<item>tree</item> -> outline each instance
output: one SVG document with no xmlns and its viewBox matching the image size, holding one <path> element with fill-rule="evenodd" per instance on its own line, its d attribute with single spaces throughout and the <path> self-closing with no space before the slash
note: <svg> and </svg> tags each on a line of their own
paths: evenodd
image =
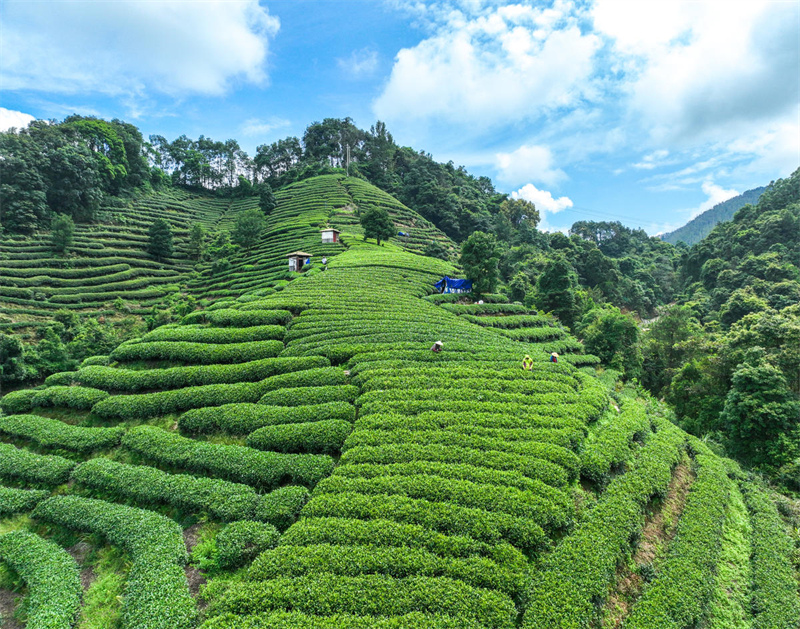
<svg viewBox="0 0 800 629">
<path fill-rule="evenodd" d="M 498 268 L 499 258 L 498 245 L 494 235 L 479 231 L 474 231 L 462 245 L 460 259 L 460 263 L 469 279 L 473 280 L 473 291 L 478 294 L 494 292 L 498 279 Z"/>
<path fill-rule="evenodd" d="M 173 251 L 173 240 L 171 228 L 169 224 L 166 220 L 159 218 L 149 227 L 149 242 L 147 248 L 148 252 L 159 260 L 165 257 L 169 257 Z"/>
<path fill-rule="evenodd" d="M 438 241 L 432 239 L 425 247 L 423 251 L 423 255 L 444 260 L 449 260 L 449 251 Z"/>
<path fill-rule="evenodd" d="M 741 364 L 733 376 L 732 386 L 726 397 L 724 407 L 719 419 L 720 429 L 726 437 L 733 452 L 756 465 L 778 467 L 787 461 L 796 445 L 790 442 L 796 440 L 797 425 L 800 418 L 800 399 L 791 392 L 781 371 L 762 359 L 755 364 Z"/>
<path fill-rule="evenodd" d="M 396 228 L 385 208 L 372 207 L 361 215 L 360 222 L 364 230 L 364 239 L 371 238 L 375 238 L 379 246 L 382 240 L 387 240 L 396 234 Z"/>
<path fill-rule="evenodd" d="M 189 257 L 195 260 L 200 260 L 202 257 L 205 250 L 205 241 L 206 233 L 202 223 L 194 223 L 190 231 L 190 238 L 188 248 L 188 253 Z"/>
<path fill-rule="evenodd" d="M 639 329 L 635 320 L 628 314 L 623 313 L 616 307 L 608 304 L 603 308 L 595 308 L 591 310 L 583 317 L 579 330 L 582 335 L 587 352 L 598 356 L 604 364 L 622 372 L 628 380 L 641 375 L 642 357 L 638 343 Z"/>
<path fill-rule="evenodd" d="M 277 202 L 275 198 L 271 187 L 267 184 L 259 184 L 258 188 L 259 196 L 259 206 L 264 215 L 268 216 L 277 205 Z"/>
<path fill-rule="evenodd" d="M 577 277 L 574 270 L 568 261 L 562 257 L 558 257 L 549 261 L 537 281 L 535 303 L 538 308 L 552 313 L 558 317 L 560 321 L 571 328 L 574 324 L 580 308 L 576 295 L 578 287 Z"/>
<path fill-rule="evenodd" d="M 72 244 L 75 225 L 71 217 L 61 214 L 53 218 L 51 222 L 51 241 L 54 251 L 64 254 L 68 247 Z"/>
<path fill-rule="evenodd" d="M 261 233 L 265 227 L 266 223 L 263 213 L 259 210 L 254 208 L 241 213 L 238 217 L 236 223 L 232 236 L 234 241 L 245 249 L 249 249 L 258 243 Z"/>
</svg>

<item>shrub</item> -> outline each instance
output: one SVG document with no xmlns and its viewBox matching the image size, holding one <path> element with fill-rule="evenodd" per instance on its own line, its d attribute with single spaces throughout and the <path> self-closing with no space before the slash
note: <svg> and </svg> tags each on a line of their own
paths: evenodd
<svg viewBox="0 0 800 629">
<path fill-rule="evenodd" d="M 36 390 L 31 400 L 32 407 L 65 407 L 80 410 L 89 410 L 96 404 L 109 396 L 107 392 L 94 388 L 78 386 L 53 386 L 40 390 Z"/>
<path fill-rule="evenodd" d="M 276 406 L 291 406 L 310 405 L 341 401 L 348 402 L 353 402 L 359 394 L 358 388 L 352 385 L 319 386 L 297 387 L 276 390 L 265 393 L 258 402 L 262 404 Z"/>
<path fill-rule="evenodd" d="M 633 455 L 632 446 L 635 439 L 643 437 L 650 432 L 650 422 L 641 403 L 632 400 L 624 403 L 621 412 L 617 414 L 609 411 L 607 415 L 608 421 L 594 432 L 594 438 L 588 439 L 581 455 L 581 475 L 596 483 L 603 484 L 607 481 L 612 468 L 623 463 Z"/>
<path fill-rule="evenodd" d="M 67 481 L 70 472 L 77 463 L 58 456 L 35 454 L 26 450 L 21 449 L 9 444 L 0 443 L 0 477 L 48 487 L 59 485 Z"/>
<path fill-rule="evenodd" d="M 14 415 L 6 417 L 0 417 L 0 433 L 16 437 L 22 437 L 32 440 L 44 447 L 59 448 L 84 453 L 113 447 L 119 444 L 123 430 L 119 428 L 87 427 L 71 426 L 60 421 L 33 415 Z"/>
<path fill-rule="evenodd" d="M 205 312 L 205 320 L 215 325 L 222 326 L 247 327 L 259 325 L 285 325 L 291 321 L 292 316 L 291 312 L 284 310 L 261 310 L 260 309 L 222 309 Z M 254 302 L 248 305 L 254 305 L 258 302 Z"/>
<path fill-rule="evenodd" d="M 271 524 L 280 530 L 285 530 L 296 521 L 301 509 L 308 501 L 310 493 L 305 487 L 291 485 L 276 489 L 265 495 L 261 496 L 255 510 L 254 518 Z"/>
<path fill-rule="evenodd" d="M 146 505 L 170 504 L 188 513 L 208 512 L 212 517 L 225 521 L 230 521 L 250 517 L 260 499 L 251 487 L 217 479 L 198 477 L 182 474 L 170 474 L 149 466 L 121 464 L 104 458 L 94 458 L 80 465 L 73 470 L 71 477 L 74 482 L 115 497 L 135 500 L 137 504 Z"/>
<path fill-rule="evenodd" d="M 346 402 L 332 402 L 323 404 L 304 406 L 280 407 L 257 404 L 228 404 L 211 408 L 200 408 L 188 411 L 179 418 L 178 425 L 182 433 L 189 434 L 208 434 L 221 431 L 236 435 L 246 435 L 264 426 L 319 421 L 333 419 L 342 419 L 352 422 L 355 418 L 355 407 Z"/>
<path fill-rule="evenodd" d="M 250 562 L 262 552 L 276 546 L 280 538 L 280 534 L 276 528 L 270 524 L 246 520 L 231 523 L 224 527 L 216 536 L 216 545 L 218 553 L 218 561 L 220 566 L 227 568 L 237 567 Z"/>
<path fill-rule="evenodd" d="M 282 341 L 268 340 L 242 343 L 219 344 L 197 343 L 178 341 L 166 341 L 123 343 L 111 353 L 111 360 L 122 361 L 156 360 L 179 361 L 191 364 L 240 363 L 278 356 L 284 348 Z"/>
<path fill-rule="evenodd" d="M 203 474 L 210 474 L 235 482 L 241 482 L 260 489 L 273 489 L 286 481 L 312 487 L 321 479 L 329 475 L 333 468 L 333 461 L 329 456 L 271 453 L 238 446 L 223 445 L 197 441 L 151 426 L 137 426 L 124 435 L 122 443 L 125 447 L 153 461 Z"/>
<path fill-rule="evenodd" d="M 217 614 L 228 612 L 243 614 L 292 609 L 316 615 L 329 615 L 337 613 L 351 613 L 378 616 L 393 616 L 418 611 L 436 614 L 445 614 L 476 621 L 492 629 L 510 628 L 514 626 L 515 609 L 512 601 L 502 594 L 472 587 L 460 582 L 442 578 L 414 577 L 406 579 L 395 579 L 382 575 L 371 575 L 355 577 L 323 574 L 292 579 L 284 578 L 263 582 L 233 584 L 218 601 L 212 604 L 210 611 Z"/>
<path fill-rule="evenodd" d="M 154 512 L 76 496 L 58 496 L 41 502 L 32 513 L 34 518 L 75 530 L 91 532 L 103 536 L 113 545 L 120 546 L 129 552 L 133 561 L 125 588 L 122 612 L 122 626 L 127 627 L 146 627 L 150 629 L 189 629 L 195 625 L 196 611 L 182 567 L 187 557 L 181 529 L 175 522 Z"/>
<path fill-rule="evenodd" d="M 289 424 L 262 427 L 247 437 L 247 445 L 257 449 L 284 452 L 302 452 L 328 454 L 337 454 L 350 433 L 352 429 L 352 424 L 342 420 L 325 420 L 321 421 Z"/>
<path fill-rule="evenodd" d="M 391 617 L 363 616 L 339 613 L 325 617 L 310 615 L 297 611 L 281 611 L 254 615 L 242 616 L 229 613 L 209 619 L 202 625 L 201 629 L 272 629 L 277 626 L 283 629 L 485 629 L 485 625 L 464 617 L 453 617 L 427 613 L 415 612 Z"/>
<path fill-rule="evenodd" d="M 13 391 L 0 398 L 0 408 L 6 414 L 23 413 L 30 411 L 33 407 L 33 399 L 38 391 L 31 389 L 21 389 L 23 390 Z"/>
<path fill-rule="evenodd" d="M 213 328 L 186 325 L 182 326 L 162 326 L 145 335 L 142 339 L 143 342 L 168 341 L 185 341 L 217 344 L 236 343 L 274 339 L 278 340 L 283 339 L 285 332 L 285 327 L 280 325 L 269 325 L 235 328 Z"/>
<path fill-rule="evenodd" d="M 48 491 L 44 490 L 35 490 L 11 488 L 0 486 L 0 516 L 4 516 L 27 512 L 34 508 L 36 504 L 50 495 Z"/>
<path fill-rule="evenodd" d="M 0 536 L 0 560 L 5 562 L 22 578 L 28 589 L 26 626 L 30 629 L 67 629 L 73 626 L 80 607 L 82 589 L 78 565 L 68 553 L 56 544 L 27 531 L 19 530 Z"/>
</svg>

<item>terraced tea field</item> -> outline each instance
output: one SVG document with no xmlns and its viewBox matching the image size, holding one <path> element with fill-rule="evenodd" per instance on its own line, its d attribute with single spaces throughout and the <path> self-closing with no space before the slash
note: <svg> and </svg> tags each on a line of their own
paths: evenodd
<svg viewBox="0 0 800 629">
<path fill-rule="evenodd" d="M 27 602 L 16 612 L 32 627 L 222 628 L 439 629 L 626 627 L 638 628 L 747 627 L 786 629 L 800 624 L 800 603 L 791 561 L 792 541 L 768 490 L 672 424 L 661 406 L 595 372 L 596 360 L 549 317 L 506 303 L 465 304 L 431 293 L 434 281 L 457 270 L 446 262 L 345 237 L 345 245 L 319 245 L 319 226 L 353 199 L 342 179 L 330 176 L 283 189 L 260 250 L 236 260 L 236 270 L 221 278 L 204 272 L 189 287 L 219 301 L 85 363 L 76 371 L 52 375 L 41 388 L 17 391 L 0 398 L 0 560 L 0 588 L 17 590 Z M 301 274 L 284 285 L 272 283 L 286 247 L 330 256 L 327 271 Z M 429 351 L 435 340 L 443 340 L 444 352 Z M 557 365 L 547 361 L 552 350 L 563 356 Z M 312 204 L 309 186 L 326 201 Z"/>
</svg>

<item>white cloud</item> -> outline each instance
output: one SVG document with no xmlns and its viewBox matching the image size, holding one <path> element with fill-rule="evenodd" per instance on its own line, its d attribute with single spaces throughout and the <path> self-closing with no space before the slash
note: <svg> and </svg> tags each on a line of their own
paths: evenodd
<svg viewBox="0 0 800 629">
<path fill-rule="evenodd" d="M 11 128 L 22 129 L 27 127 L 29 123 L 36 119 L 34 116 L 21 112 L 0 107 L 0 131 L 6 131 Z"/>
<path fill-rule="evenodd" d="M 619 89 L 629 100 L 630 111 L 656 141 L 678 143 L 686 145 L 729 140 L 793 113 L 800 96 L 800 84 L 796 79 L 800 62 L 800 4 L 793 2 L 707 0 L 703 2 L 671 0 L 649 0 L 645 2 L 629 2 L 618 0 L 596 0 L 592 10 L 595 29 L 613 41 L 617 64 L 624 77 Z"/>
<path fill-rule="evenodd" d="M 640 162 L 632 164 L 633 168 L 641 170 L 651 170 L 661 165 L 664 159 L 669 155 L 669 151 L 664 149 L 660 149 L 644 156 Z"/>
<path fill-rule="evenodd" d="M 551 186 L 566 178 L 566 174 L 560 169 L 553 167 L 553 161 L 551 152 L 546 146 L 524 145 L 510 153 L 497 153 L 496 158 L 496 166 L 498 170 L 498 179 L 512 185 L 517 185 L 524 181 L 537 181 Z"/>
<path fill-rule="evenodd" d="M 292 123 L 288 120 L 274 116 L 265 121 L 257 118 L 252 118 L 245 121 L 241 128 L 241 132 L 247 136 L 252 136 L 265 135 L 279 129 L 287 127 Z"/>
<path fill-rule="evenodd" d="M 337 65 L 341 71 L 351 78 L 355 79 L 359 79 L 372 76 L 378 68 L 378 54 L 376 50 L 368 47 L 358 50 L 354 50 L 347 58 L 337 58 Z"/>
<path fill-rule="evenodd" d="M 151 89 L 174 95 L 186 93 L 223 94 L 237 80 L 263 85 L 267 81 L 266 66 L 269 38 L 277 33 L 280 22 L 255 0 L 245 0 L 238 2 L 212 1 L 201 2 L 98 2 L 4 3 L 2 23 L 3 35 L 0 81 L 6 90 L 30 90 L 66 93 L 99 93 L 113 95 L 142 94 Z"/>
<path fill-rule="evenodd" d="M 536 8 L 522 4 L 497 7 L 472 6 L 469 12 L 456 9 L 434 12 L 431 19 L 444 20 L 437 24 L 432 35 L 415 46 L 398 51 L 392 72 L 383 92 L 373 104 L 374 113 L 381 119 L 389 121 L 434 120 L 450 123 L 478 123 L 482 126 L 532 119 L 546 112 L 573 105 L 593 90 L 589 79 L 593 71 L 593 57 L 601 42 L 594 34 L 582 34 L 570 3 L 556 1 L 552 8 Z"/>
<path fill-rule="evenodd" d="M 693 210 L 690 216 L 690 220 L 718 204 L 737 196 L 742 193 L 734 189 L 727 190 L 720 186 L 715 184 L 711 181 L 705 181 L 701 186 L 703 193 L 707 196 L 706 200 Z"/>
<path fill-rule="evenodd" d="M 540 214 L 541 220 L 539 227 L 545 231 L 551 231 L 553 228 L 549 225 L 547 220 L 548 216 L 569 208 L 573 206 L 572 200 L 565 196 L 554 198 L 549 191 L 537 189 L 532 183 L 528 183 L 516 191 L 512 192 L 510 196 L 515 199 L 522 199 L 533 202 Z"/>
</svg>

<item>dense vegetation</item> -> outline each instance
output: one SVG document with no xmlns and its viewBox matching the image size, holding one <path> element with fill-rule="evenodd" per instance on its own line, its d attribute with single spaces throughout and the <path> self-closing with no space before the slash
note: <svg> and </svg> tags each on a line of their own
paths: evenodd
<svg viewBox="0 0 800 629">
<path fill-rule="evenodd" d="M 13 385 L 47 375 L 44 383 L 0 396 L 0 592 L 22 599 L 0 609 L 30 626 L 97 628 L 462 628 L 563 627 L 788 628 L 800 625 L 798 589 L 800 507 L 764 480 L 797 490 L 797 300 L 800 229 L 797 174 L 768 188 L 756 207 L 746 207 L 694 249 L 680 249 L 615 223 L 577 222 L 570 235 L 538 233 L 536 208 L 484 191 L 476 207 L 465 201 L 480 181 L 418 153 L 410 163 L 380 124 L 364 135 L 345 120 L 312 124 L 302 142 L 284 141 L 249 166 L 238 145 L 207 140 L 154 141 L 174 188 L 125 199 L 123 190 L 106 191 L 93 223 L 78 215 L 55 236 L 39 232 L 2 241 L 0 269 L 14 284 L 0 293 L 5 321 L 3 375 Z M 442 169 L 438 186 L 464 184 L 445 215 L 417 213 L 426 206 L 405 183 Z M 434 294 L 434 282 L 467 273 L 476 280 L 476 296 Z M 285 256 L 300 250 L 312 258 L 299 272 L 289 272 Z M 393 223 L 377 244 L 369 216 Z M 340 229 L 339 243 L 321 243 L 320 227 Z M 637 384 L 634 378 L 674 404 L 679 416 Z M 339 170 L 347 144 L 351 147 L 350 178 Z M 658 316 L 643 333 L 633 313 Z M 273 161 L 282 150 L 290 152 L 286 168 Z M 430 185 L 432 211 L 444 207 Z"/>
</svg>

